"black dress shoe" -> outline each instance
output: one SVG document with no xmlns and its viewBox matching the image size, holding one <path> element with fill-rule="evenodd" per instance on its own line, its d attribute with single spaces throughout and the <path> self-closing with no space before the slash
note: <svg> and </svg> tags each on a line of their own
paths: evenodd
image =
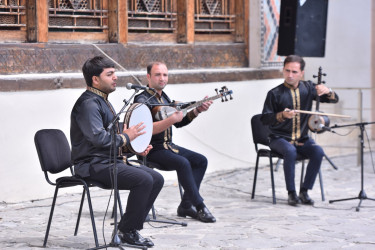
<svg viewBox="0 0 375 250">
<path fill-rule="evenodd" d="M 154 246 L 154 244 L 150 239 L 142 237 L 137 230 L 132 230 L 128 232 L 123 232 L 119 231 L 118 234 L 122 244 L 123 243 L 133 245 L 141 246 L 150 247 Z"/>
<path fill-rule="evenodd" d="M 298 206 L 296 205 L 300 204 L 300 200 L 296 193 L 297 192 L 292 192 L 294 193 L 289 193 L 288 196 L 288 204 L 292 206 Z"/>
<path fill-rule="evenodd" d="M 192 206 L 189 208 L 184 208 L 181 206 L 179 206 L 177 210 L 177 215 L 180 217 L 184 217 L 188 216 L 194 218 L 195 220 L 198 216 L 196 208 L 193 206 Z"/>
<path fill-rule="evenodd" d="M 197 216 L 198 215 L 197 219 L 203 222 L 208 223 L 216 222 L 216 220 L 215 218 L 208 209 L 207 207 L 203 207 L 202 209 L 198 210 Z"/>
<path fill-rule="evenodd" d="M 140 235 L 138 230 L 135 230 L 135 235 L 136 233 L 139 239 L 143 239 L 144 241 L 148 242 L 149 246 L 147 247 L 151 247 L 155 245 L 154 244 L 149 238 L 145 237 L 144 237 Z"/>
<path fill-rule="evenodd" d="M 303 191 L 299 193 L 299 197 L 302 203 L 302 204 L 309 205 L 313 205 L 314 203 L 314 202 L 309 196 L 307 192 L 308 191 Z"/>
</svg>

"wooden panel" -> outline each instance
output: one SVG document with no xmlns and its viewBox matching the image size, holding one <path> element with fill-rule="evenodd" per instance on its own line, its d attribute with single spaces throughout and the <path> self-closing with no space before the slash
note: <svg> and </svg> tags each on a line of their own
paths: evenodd
<svg viewBox="0 0 375 250">
<path fill-rule="evenodd" d="M 194 0 L 186 0 L 186 20 L 187 34 L 187 38 L 186 42 L 189 43 L 194 43 L 194 37 L 195 33 L 194 30 L 195 26 L 194 19 Z"/>
<path fill-rule="evenodd" d="M 25 30 L 21 31 L 16 31 L 0 30 L 0 41 L 3 42 L 26 42 L 26 36 L 27 38 L 26 32 Z"/>
<path fill-rule="evenodd" d="M 109 0 L 108 3 L 108 41 L 114 43 L 127 43 L 128 37 L 128 29 L 127 6 L 127 1 L 115 0 Z"/>
<path fill-rule="evenodd" d="M 235 28 L 234 26 L 236 17 L 235 12 L 236 0 L 231 1 L 227 0 L 208 1 L 202 0 L 196 0 L 195 3 L 196 4 L 195 11 L 195 34 L 206 34 L 234 34 Z M 243 7 L 242 5 L 238 8 Z"/>
<path fill-rule="evenodd" d="M 82 31 L 95 32 L 102 31 L 108 29 L 108 19 L 107 15 L 108 11 L 108 0 L 94 0 L 90 1 L 86 0 L 49 0 L 48 13 L 49 18 L 48 23 L 49 31 L 55 32 L 66 31 Z"/>
<path fill-rule="evenodd" d="M 245 5 L 244 3 L 248 1 L 242 0 L 235 0 L 235 13 L 236 17 L 235 22 L 235 41 L 238 42 L 244 42 L 244 28 L 245 20 L 244 15 L 245 9 Z"/>
<path fill-rule="evenodd" d="M 26 15 L 27 9 L 25 5 L 25 0 L 12 1 L 8 1 L 2 0 L 4 1 L 0 1 L 0 30 L 1 34 L 0 41 L 3 42 L 25 42 L 27 38 L 26 27 Z"/>
<path fill-rule="evenodd" d="M 180 43 L 193 43 L 194 41 L 194 1 L 192 0 L 178 0 L 177 3 L 177 12 L 178 16 L 177 21 L 177 42 Z"/>
<path fill-rule="evenodd" d="M 25 4 L 25 0 L 13 1 L 8 1 L 2 0 L 4 1 L 0 1 L 0 28 L 4 27 L 8 28 L 12 28 L 12 30 L 19 30 L 23 27 L 26 27 L 25 21 L 24 17 L 26 12 L 25 9 L 26 9 Z"/>
<path fill-rule="evenodd" d="M 49 42 L 53 42 L 62 43 L 66 42 L 73 43 L 87 43 L 88 41 L 94 43 L 94 42 L 99 43 L 108 42 L 108 31 L 104 31 L 102 32 L 49 32 L 48 37 Z"/>
<path fill-rule="evenodd" d="M 109 42 L 117 43 L 119 34 L 118 33 L 119 27 L 117 11 L 118 7 L 118 0 L 109 0 L 108 3 L 108 24 L 109 34 L 108 32 L 109 38 Z"/>
<path fill-rule="evenodd" d="M 195 42 L 203 42 L 207 43 L 218 42 L 227 42 L 232 43 L 234 42 L 234 38 L 233 35 L 229 34 L 195 34 Z"/>
<path fill-rule="evenodd" d="M 153 44 L 158 43 L 164 43 L 166 42 L 171 43 L 175 43 L 177 39 L 177 34 L 175 33 L 128 33 L 128 42 L 146 43 L 150 43 L 151 40 Z"/>
<path fill-rule="evenodd" d="M 245 53 L 248 63 L 249 61 L 249 17 L 250 19 L 249 8 L 250 8 L 249 3 L 250 0 L 244 0 L 243 3 L 244 1 L 243 12 L 244 10 L 243 24 L 244 28 L 243 26 L 244 33 L 243 33 L 245 45 Z M 245 65 L 248 66 L 250 65 Z"/>
<path fill-rule="evenodd" d="M 118 29 L 119 35 L 118 43 L 127 43 L 128 41 L 128 20 L 127 9 L 128 9 L 127 5 L 127 1 L 119 1 L 118 14 L 118 20 L 119 26 L 118 24 L 119 30 Z"/>
<path fill-rule="evenodd" d="M 129 33 L 153 33 L 151 32 L 160 33 L 175 33 L 177 29 L 176 27 L 177 19 L 177 14 L 176 1 L 181 1 L 183 5 L 185 1 L 177 0 L 156 0 L 152 1 L 140 0 L 128 0 L 129 4 L 128 15 L 128 27 Z"/>
<path fill-rule="evenodd" d="M 37 6 L 36 5 L 36 0 L 31 0 L 27 1 L 26 11 L 27 23 L 27 40 L 30 42 L 37 42 L 37 29 L 36 10 Z"/>
<path fill-rule="evenodd" d="M 35 0 L 36 4 L 36 16 L 37 38 L 37 42 L 47 42 L 48 40 L 48 1 L 41 1 Z"/>
</svg>

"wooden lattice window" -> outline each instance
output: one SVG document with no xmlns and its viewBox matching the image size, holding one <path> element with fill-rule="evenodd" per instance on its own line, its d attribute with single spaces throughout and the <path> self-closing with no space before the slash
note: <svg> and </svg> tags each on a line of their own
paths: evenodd
<svg viewBox="0 0 375 250">
<path fill-rule="evenodd" d="M 195 33 L 223 33 L 232 33 L 234 30 L 235 15 L 234 14 L 234 1 L 224 0 L 196 0 L 195 5 Z"/>
<path fill-rule="evenodd" d="M 18 30 L 22 27 L 26 27 L 25 14 L 25 1 L 23 0 L 0 0 L 0 30 Z"/>
<path fill-rule="evenodd" d="M 164 33 L 173 33 L 176 29 L 176 24 L 177 14 L 175 10 L 176 6 L 175 0 L 128 0 L 128 32 L 144 32 L 151 33 L 149 32 L 157 33 L 155 32 Z"/>
<path fill-rule="evenodd" d="M 69 31 L 92 32 L 98 32 L 108 29 L 108 5 L 107 0 L 49 0 L 49 31 Z"/>
</svg>

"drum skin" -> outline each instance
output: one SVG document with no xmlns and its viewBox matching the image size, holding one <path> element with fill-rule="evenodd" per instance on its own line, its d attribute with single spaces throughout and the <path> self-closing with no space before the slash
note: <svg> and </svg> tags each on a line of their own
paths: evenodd
<svg viewBox="0 0 375 250">
<path fill-rule="evenodd" d="M 139 136 L 130 142 L 129 146 L 129 150 L 133 153 L 141 153 L 145 151 L 150 143 L 152 135 L 153 129 L 153 122 L 151 113 L 149 109 L 146 105 L 139 103 L 133 103 L 125 113 L 124 124 L 126 124 L 128 128 L 132 126 L 136 125 L 141 122 L 146 126 L 143 131 L 147 132 L 144 134 Z"/>
</svg>

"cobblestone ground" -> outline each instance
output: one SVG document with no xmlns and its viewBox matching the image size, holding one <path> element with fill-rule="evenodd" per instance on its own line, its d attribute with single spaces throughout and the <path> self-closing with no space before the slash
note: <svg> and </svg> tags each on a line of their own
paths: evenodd
<svg viewBox="0 0 375 250">
<path fill-rule="evenodd" d="M 251 200 L 252 182 L 255 168 L 237 169 L 217 172 L 207 175 L 201 188 L 206 204 L 217 219 L 217 223 L 207 224 L 195 220 L 176 217 L 176 211 L 179 201 L 178 187 L 171 181 L 167 182 L 156 202 L 155 206 L 158 219 L 180 221 L 188 223 L 187 227 L 153 222 L 145 223 L 145 227 L 141 234 L 152 239 L 155 244 L 154 249 L 218 249 L 222 250 L 249 249 L 371 249 L 375 248 L 375 200 L 364 199 L 358 212 L 356 208 L 359 203 L 358 195 L 361 190 L 361 173 L 355 155 L 331 159 L 339 169 L 335 169 L 324 159 L 322 169 L 324 184 L 324 192 L 326 200 L 322 202 L 318 180 L 310 195 L 315 201 L 315 205 L 294 207 L 287 205 L 287 194 L 285 187 L 282 166 L 275 174 L 277 205 L 272 204 L 269 166 L 263 164 L 259 172 L 255 199 Z M 0 203 L 0 249 L 38 249 L 42 247 L 50 207 L 52 199 L 39 200 L 12 204 Z M 78 235 L 73 235 L 81 194 L 60 195 L 59 197 L 47 245 L 47 249 L 84 249 L 95 247 L 89 215 L 86 202 L 84 207 Z M 92 189 L 92 197 L 100 245 L 104 244 L 103 233 L 108 244 L 112 232 L 111 205 L 108 214 L 104 220 L 105 213 L 111 191 Z M 375 175 L 371 155 L 366 152 L 364 172 L 364 189 L 369 198 L 375 198 Z M 329 199 L 354 198 L 354 200 L 330 203 Z M 126 202 L 127 192 L 121 192 L 122 202 Z M 299 172 L 296 179 L 299 183 Z"/>
</svg>

